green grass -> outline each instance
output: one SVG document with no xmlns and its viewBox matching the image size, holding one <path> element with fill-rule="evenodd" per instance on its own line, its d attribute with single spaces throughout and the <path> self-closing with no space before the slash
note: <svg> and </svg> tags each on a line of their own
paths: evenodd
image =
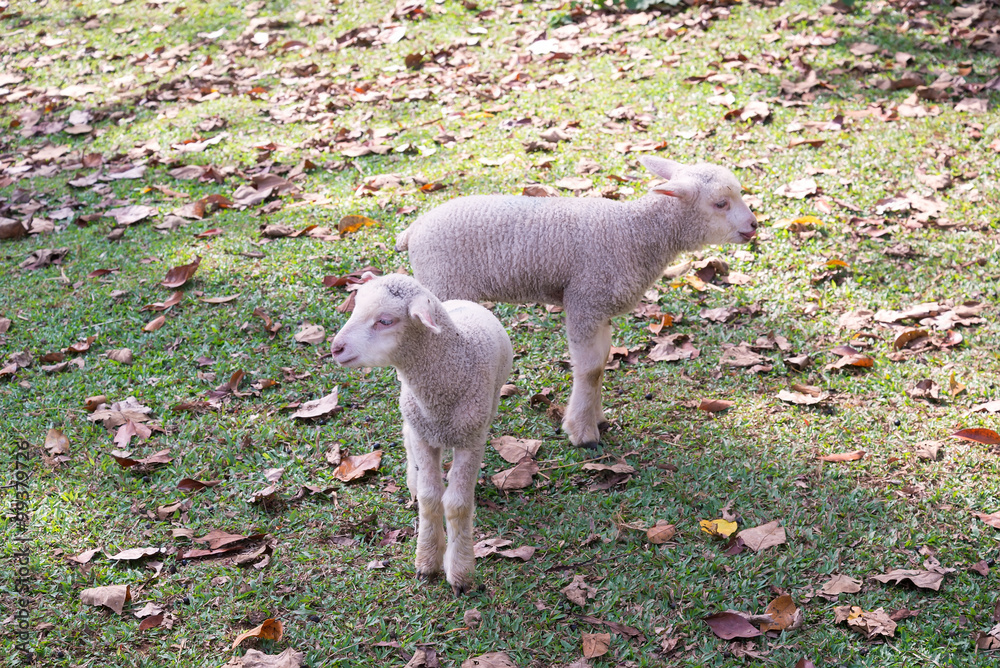
<svg viewBox="0 0 1000 668">
<path fill-rule="evenodd" d="M 273 655 L 293 646 L 311 666 L 402 665 L 418 645 L 429 645 L 449 667 L 486 652 L 506 651 L 519 666 L 567 665 L 582 656 L 581 634 L 609 630 L 580 620 L 581 614 L 638 628 L 645 641 L 612 632 L 611 649 L 595 666 L 791 666 L 804 655 L 820 666 L 992 665 L 994 658 L 974 650 L 976 635 L 994 626 L 995 571 L 983 578 L 967 568 L 997 555 L 997 533 L 971 513 L 999 511 L 997 450 L 947 437 L 958 427 L 998 428 L 999 419 L 969 407 L 1000 398 L 1000 328 L 997 324 L 1000 246 L 996 92 L 964 93 L 924 105 L 932 115 L 885 120 L 857 112 L 900 106 L 914 91 L 883 92 L 871 83 L 921 69 L 927 83 L 970 62 L 969 84 L 994 78 L 1000 58 L 950 36 L 949 5 L 922 16 L 898 3 L 858 3 L 852 15 L 826 15 L 817 2 L 731 5 L 728 13 L 667 38 L 647 33 L 700 15 L 708 6 L 655 17 L 648 26 L 624 25 L 628 15 L 586 15 L 588 4 L 428 2 L 423 19 L 396 18 L 407 38 L 385 46 L 334 48 L 335 39 L 364 24 L 382 24 L 393 3 L 272 3 L 238 7 L 215 2 L 12 5 L 0 16 L 0 71 L 26 80 L 0 86 L 0 174 L 25 163 L 47 142 L 71 147 L 61 166 L 97 152 L 109 166 L 148 162 L 145 177 L 80 189 L 66 184 L 93 169 L 35 170 L 0 189 L 0 206 L 39 203 L 38 218 L 71 204 L 75 221 L 56 220 L 56 233 L 1 243 L 0 315 L 13 323 L 0 337 L 3 359 L 26 350 L 35 363 L 0 381 L 4 468 L 13 475 L 17 444 L 28 444 L 32 642 L 38 666 L 219 666 L 251 645 Z M 291 338 L 302 323 L 321 324 L 331 336 L 347 318 L 333 309 L 347 294 L 323 287 L 322 278 L 373 265 L 390 272 L 407 264 L 392 248 L 396 233 L 438 202 L 470 193 L 517 193 L 529 182 L 553 183 L 587 157 L 601 164 L 594 188 L 648 186 L 636 153 L 621 154 L 615 143 L 664 140 L 669 158 L 716 161 L 735 169 L 764 224 L 758 243 L 705 251 L 753 278 L 750 284 L 698 291 L 666 280 L 657 285 L 661 310 L 683 317 L 669 331 L 689 334 L 701 355 L 688 362 L 625 364 L 605 376 L 604 404 L 612 426 L 597 454 L 624 459 L 639 472 L 611 490 L 588 491 L 595 479 L 580 466 L 595 453 L 573 449 L 530 397 L 548 386 L 561 404 L 571 388 L 562 317 L 539 306 L 495 305 L 517 352 L 512 380 L 523 393 L 503 400 L 492 434 L 542 439 L 541 474 L 527 491 L 503 494 L 487 478 L 508 465 L 490 451 L 478 489 L 477 533 L 539 548 L 528 563 L 491 556 L 477 563 L 478 592 L 454 600 L 446 583 L 415 580 L 395 375 L 391 369 L 347 370 Z M 988 302 L 984 324 L 961 328 L 963 345 L 892 362 L 892 331 L 874 327 L 872 370 L 826 371 L 830 349 L 853 339 L 836 321 L 853 308 L 893 309 L 939 300 Z M 280 212 L 224 210 L 166 233 L 153 228 L 183 202 L 149 188 L 161 184 L 196 198 L 233 192 L 267 162 L 282 175 L 306 158 L 318 165 L 296 181 L 305 200 L 286 195 Z M 138 458 L 169 448 L 173 462 L 157 468 L 124 470 L 110 457 L 112 434 L 85 419 L 84 398 L 99 394 L 149 405 L 162 431 L 129 449 Z M 907 227 L 907 214 L 885 213 L 888 237 L 866 237 L 851 216 L 872 217 L 881 198 L 930 190 L 915 179 L 915 169 L 952 175 L 954 187 L 937 194 L 952 225 Z M 790 593 L 806 616 L 800 629 L 737 644 L 716 639 L 700 618 L 727 609 L 760 614 L 779 589 Z M 179 557 L 193 545 L 172 528 L 266 534 L 275 547 L 265 569 Z M 718 365 L 724 346 L 779 333 L 814 360 L 807 372 L 789 371 L 773 350 L 774 370 L 758 375 Z M 779 519 L 789 535 L 785 545 L 731 556 L 697 525 L 730 509 L 745 528 Z M 524 34 L 567 25 L 607 42 L 570 58 L 511 62 L 527 52 Z M 871 642 L 834 622 L 834 606 L 917 610 L 887 642 Z M 347 214 L 369 215 L 380 223 L 336 242 L 303 237 L 261 241 L 261 224 L 335 226 Z M 926 546 L 953 572 L 938 592 L 879 584 L 867 578 L 894 568 L 920 568 Z M 156 314 L 139 310 L 171 294 L 157 285 L 168 269 L 199 256 L 202 265 L 159 331 L 141 331 Z M 379 473 L 353 485 L 336 482 L 323 456 L 334 442 L 353 454 L 383 449 Z M 22 136 L 15 120 L 30 111 L 64 124 L 75 109 L 91 112 L 93 133 Z M 65 558 L 100 545 L 108 555 L 138 545 L 164 548 L 162 573 L 97 556 L 84 568 Z M 108 242 L 113 219 L 81 220 L 120 202 L 155 205 L 161 212 Z M 725 109 L 707 101 L 721 91 L 769 103 L 768 123 L 724 121 Z M 10 512 L 0 519 L 7 567 L 0 588 L 6 617 L 18 607 L 13 556 L 20 529 Z M 421 150 L 346 158 L 337 134 L 383 130 L 385 145 Z M 171 408 L 203 397 L 239 369 L 247 373 L 239 396 L 202 415 Z M 133 597 L 121 615 L 79 602 L 84 588 L 130 583 Z M 48 374 L 38 357 L 96 335 L 82 369 Z M 325 395 L 336 385 L 343 411 L 315 424 L 292 420 L 290 405 Z M 170 145 L 216 134 L 195 128 L 212 115 L 224 118 L 229 138 L 201 153 L 182 154 Z M 832 397 L 818 409 L 783 404 L 775 396 L 794 382 L 821 386 Z M 167 170 L 186 163 L 235 168 L 222 184 L 175 180 Z M 285 624 L 285 638 L 230 649 L 234 637 L 272 616 Z M 616 319 L 615 345 L 649 347 L 648 321 L 630 316 Z M 801 81 L 804 61 L 829 85 L 805 100 L 781 94 L 782 80 Z M 550 152 L 527 153 L 522 143 L 566 122 L 578 132 Z M 833 572 L 863 579 L 862 591 L 830 602 L 817 593 Z M 825 201 L 783 199 L 774 189 L 813 173 Z M 43 461 L 45 433 L 62 428 L 72 443 L 68 460 L 56 467 Z M 64 264 L 28 272 L 18 266 L 32 250 L 69 247 Z M 720 326 L 699 317 L 703 308 L 753 305 L 761 312 Z M 581 610 L 559 592 L 577 574 L 585 574 L 598 596 Z M 268 468 L 284 468 L 277 505 L 251 504 Z M 139 632 L 135 612 L 151 601 L 171 614 L 172 626 Z M 675 542 L 653 546 L 637 528 L 661 519 L 678 526 Z M 364 177 L 393 172 L 405 177 L 402 187 L 359 196 Z M 924 377 L 938 382 L 946 398 L 935 405 L 912 399 L 905 392 Z M 819 465 L 816 455 L 859 449 L 869 453 L 860 462 Z M 875 73 L 859 73 L 855 42 L 876 44 Z M 807 214 L 822 219 L 812 237 L 775 223 Z M 714 417 L 691 407 L 703 398 L 732 399 L 734 408 Z M 646 130 L 606 115 L 622 104 L 649 118 Z M 921 461 L 913 452 L 921 440 L 943 440 L 941 460 Z M 17 663 L 15 625 L 0 624 L 0 647 Z M 843 282 L 816 281 L 831 259 L 848 263 Z M 989 100 L 985 115 L 953 110 L 965 95 Z M 834 32 L 833 45 L 795 47 L 791 39 Z M 223 482 L 199 493 L 176 489 L 183 477 Z M 76 100 L 49 93 L 78 83 L 100 90 Z M 159 55 L 186 44 L 191 50 L 167 71 Z M 156 508 L 183 499 L 184 511 L 160 521 Z M 247 46 L 254 31 L 276 37 L 265 51 Z M 305 484 L 336 492 L 288 501 Z M 125 367 L 105 355 L 126 346 L 136 363 Z M 462 614 L 473 607 L 483 614 L 479 628 L 466 630 Z M 255 307 L 284 325 L 269 338 Z M 296 107 L 305 117 L 286 124 L 270 112 Z M 827 140 L 821 147 L 787 147 L 798 136 Z M 909 259 L 882 252 L 896 242 L 912 247 Z M 238 294 L 236 301 L 212 306 L 195 298 Z M 406 69 L 404 58 L 424 52 L 423 70 Z M 317 65 L 315 79 L 297 77 L 292 66 Z M 843 131 L 810 128 L 843 115 Z M 954 398 L 946 392 L 952 375 L 968 388 Z M 685 79 L 732 73 L 721 85 Z M 410 178 L 449 186 L 426 194 Z M 407 93 L 430 88 L 431 98 L 407 102 Z M 358 99 L 365 87 L 385 97 L 372 103 Z M 252 17 L 270 18 L 240 40 Z M 278 388 L 252 390 L 262 378 L 280 381 Z M 457 144 L 435 143 L 442 130 L 458 137 Z M 900 50 L 915 57 L 905 68 L 893 59 Z M 587 21 L 608 23 L 612 31 L 589 31 Z M 3 207 L 0 216 L 22 218 L 25 212 Z M 479 161 L 514 156 L 496 167 Z M 323 18 L 312 26 L 298 12 Z"/>
</svg>

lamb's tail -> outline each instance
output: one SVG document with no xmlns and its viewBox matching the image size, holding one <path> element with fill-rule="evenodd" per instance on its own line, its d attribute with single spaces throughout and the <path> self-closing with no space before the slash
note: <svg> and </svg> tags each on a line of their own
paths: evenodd
<svg viewBox="0 0 1000 668">
<path fill-rule="evenodd" d="M 397 235 L 396 240 L 395 249 L 398 251 L 403 251 L 408 250 L 409 237 L 413 226 L 411 225 Z"/>
</svg>

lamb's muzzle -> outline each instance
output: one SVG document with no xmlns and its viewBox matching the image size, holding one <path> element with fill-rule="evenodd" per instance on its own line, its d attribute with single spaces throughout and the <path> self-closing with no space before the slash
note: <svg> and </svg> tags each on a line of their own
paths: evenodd
<svg viewBox="0 0 1000 668">
<path fill-rule="evenodd" d="M 574 385 L 562 426 L 574 445 L 596 445 L 604 417 L 601 405 L 601 383 L 611 341 L 610 318 L 630 311 L 680 252 L 697 250 L 709 245 L 750 242 L 756 235 L 758 221 L 740 196 L 741 186 L 730 170 L 711 164 L 686 165 L 646 155 L 639 160 L 656 175 L 668 180 L 635 201 L 619 202 L 597 198 L 493 196 L 460 197 L 426 212 L 397 237 L 397 250 L 407 250 L 415 277 L 442 299 L 464 299 L 476 301 L 539 302 L 564 306 Z"/>
</svg>

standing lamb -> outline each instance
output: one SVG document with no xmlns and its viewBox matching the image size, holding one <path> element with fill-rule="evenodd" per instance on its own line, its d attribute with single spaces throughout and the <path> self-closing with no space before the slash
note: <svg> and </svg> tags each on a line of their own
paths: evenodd
<svg viewBox="0 0 1000 668">
<path fill-rule="evenodd" d="M 363 277 L 366 282 L 357 291 L 354 312 L 332 342 L 333 359 L 345 367 L 394 366 L 401 384 L 400 407 L 403 418 L 403 440 L 407 457 L 407 486 L 419 505 L 419 522 L 415 566 L 419 579 L 444 571 L 456 595 L 469 591 L 473 585 L 475 562 L 473 547 L 474 490 L 484 457 L 488 428 L 497 411 L 502 387 L 511 372 L 513 357 L 512 345 L 502 325 L 490 312 L 478 304 L 457 300 L 442 302 L 412 277 L 394 274 L 378 278 L 367 272 Z M 453 449 L 453 459 L 446 491 L 442 478 L 442 453 Z M 447 522 L 447 550 L 443 524 L 443 515 Z"/>
<path fill-rule="evenodd" d="M 600 198 L 541 198 L 517 196 L 471 196 L 454 199 L 425 213 L 397 237 L 396 250 L 408 250 L 414 276 L 442 299 L 490 300 L 514 303 L 537 302 L 564 306 L 570 354 L 573 371 L 573 388 L 562 426 L 574 445 L 592 447 L 597 445 L 604 417 L 601 402 L 601 384 L 611 342 L 611 317 L 629 312 L 679 253 L 717 244 L 749 242 L 755 235 L 758 221 L 740 196 L 741 186 L 733 174 L 723 167 L 706 163 L 687 165 L 656 157 L 641 157 L 640 162 L 653 173 L 667 180 L 636 201 L 618 202 Z"/>
</svg>

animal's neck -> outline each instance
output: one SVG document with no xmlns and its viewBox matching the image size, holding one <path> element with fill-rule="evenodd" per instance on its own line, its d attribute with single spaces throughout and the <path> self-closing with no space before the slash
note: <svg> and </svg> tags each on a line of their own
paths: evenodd
<svg viewBox="0 0 1000 668">
<path fill-rule="evenodd" d="M 635 241 L 635 250 L 649 266 L 656 266 L 657 271 L 661 270 L 681 252 L 698 250 L 703 246 L 701 235 L 701 225 L 690 205 L 675 197 L 654 193 L 650 193 L 637 200 L 629 203 L 634 213 L 637 222 L 631 225 L 636 234 L 630 235 Z"/>
</svg>

